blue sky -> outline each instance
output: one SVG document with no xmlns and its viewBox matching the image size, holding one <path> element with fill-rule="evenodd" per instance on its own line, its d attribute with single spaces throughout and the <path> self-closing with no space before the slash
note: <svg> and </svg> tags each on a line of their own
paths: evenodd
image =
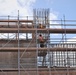
<svg viewBox="0 0 76 75">
<path fill-rule="evenodd" d="M 0 0 L 0 16 L 7 15 L 17 15 L 18 14 L 17 11 L 20 10 L 20 15 L 32 15 L 32 12 L 33 8 L 49 8 L 51 13 L 53 14 L 52 18 L 53 16 L 57 19 L 59 19 L 63 18 L 63 15 L 65 15 L 65 18 L 68 19 L 76 19 L 76 15 L 75 17 L 76 13 L 76 7 L 75 9 L 76 5 L 76 0 L 11 0 L 13 1 L 9 0 Z"/>
<path fill-rule="evenodd" d="M 76 15 L 75 17 L 76 11 L 76 7 L 75 9 L 76 5 L 76 0 L 37 0 L 35 4 L 34 3 L 34 7 L 39 8 L 50 8 L 50 12 L 51 12 L 58 15 L 58 19 L 64 18 L 63 17 L 64 14 L 65 16 L 65 18 L 68 19 L 76 19 Z"/>
</svg>

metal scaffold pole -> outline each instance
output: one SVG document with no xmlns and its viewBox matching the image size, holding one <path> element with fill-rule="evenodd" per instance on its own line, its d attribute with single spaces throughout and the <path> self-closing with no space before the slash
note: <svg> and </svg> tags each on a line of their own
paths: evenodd
<svg viewBox="0 0 76 75">
<path fill-rule="evenodd" d="M 37 56 L 38 58 L 38 52 L 37 41 L 37 28 L 36 19 L 36 15 L 37 17 L 36 12 L 37 12 L 35 8 L 34 10 L 34 24 L 36 28 L 35 37 L 36 35 L 36 53 L 37 65 L 36 64 L 37 71 L 37 75 L 39 75 L 38 70 L 38 61 Z"/>
<path fill-rule="evenodd" d="M 18 11 L 18 75 L 20 75 L 20 48 L 19 50 L 20 46 L 19 35 L 19 9 Z"/>
<path fill-rule="evenodd" d="M 67 46 L 67 41 L 66 37 L 67 39 L 66 34 L 66 28 L 65 19 L 65 15 L 63 16 L 64 18 L 64 24 L 65 34 L 64 32 L 65 36 L 64 40 L 65 38 L 65 45 Z M 67 63 L 67 75 L 69 75 L 69 69 L 68 68 L 69 64 Z M 70 62 L 68 60 L 68 54 L 67 47 L 66 47 L 67 58 L 67 62 Z"/>
</svg>

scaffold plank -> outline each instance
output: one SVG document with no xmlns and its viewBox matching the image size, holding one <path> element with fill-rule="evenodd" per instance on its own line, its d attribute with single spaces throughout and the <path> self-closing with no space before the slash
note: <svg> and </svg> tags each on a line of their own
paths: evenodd
<svg viewBox="0 0 76 75">
<path fill-rule="evenodd" d="M 53 28 L 45 29 L 46 28 L 42 29 L 38 28 L 39 29 L 33 28 L 19 28 L 19 32 L 22 33 L 33 33 L 37 30 L 38 33 L 48 33 L 49 30 L 49 33 L 74 33 L 72 34 L 76 33 L 76 29 L 51 29 Z M 0 33 L 18 33 L 18 28 L 0 28 Z"/>
<path fill-rule="evenodd" d="M 49 68 L 47 68 L 45 69 L 45 68 L 38 68 L 38 74 L 40 74 L 40 75 L 48 75 L 49 74 L 53 75 L 53 74 L 61 75 L 61 74 L 63 75 L 64 73 L 66 75 L 69 74 L 69 75 L 76 75 L 76 72 L 75 69 L 68 69 L 68 68 L 64 69 L 63 70 L 61 69 L 60 70 L 57 70 L 57 68 L 55 68 L 53 69 L 51 68 L 51 70 L 49 70 Z M 24 69 L 20 69 L 20 72 L 23 73 L 23 75 L 24 75 L 24 73 L 23 72 L 25 72 L 25 74 L 28 72 L 30 75 L 31 73 L 35 75 L 37 73 L 37 69 L 36 68 L 31 68 L 31 69 L 25 69 L 25 71 L 24 71 Z M 18 72 L 18 69 L 17 68 L 15 69 L 15 68 L 12 68 L 12 69 L 9 68 L 9 69 L 7 68 L 7 69 L 4 68 L 4 69 L 0 69 L 0 74 L 2 70 L 4 72 L 8 73 L 8 72 L 10 73 L 10 72 L 13 72 L 14 73 L 15 72 L 15 73 Z M 68 70 L 67 69 L 68 69 Z"/>
<path fill-rule="evenodd" d="M 66 71 L 68 69 L 70 71 L 74 71 L 76 68 L 76 67 L 51 67 L 51 70 L 50 71 Z M 12 70 L 10 71 L 14 70 L 16 71 L 17 69 L 18 71 L 18 68 L 1 68 L 0 70 L 9 70 L 7 71 Z M 50 68 L 38 68 L 38 71 L 49 71 L 49 69 Z M 36 71 L 36 68 L 26 68 L 24 69 L 28 71 Z M 22 71 L 24 70 L 23 68 L 22 68 L 19 69 Z"/>
<path fill-rule="evenodd" d="M 76 51 L 76 48 L 62 48 L 58 47 L 52 48 L 45 48 L 47 47 L 42 48 L 30 47 L 29 48 L 23 47 L 19 47 L 20 52 L 21 51 L 25 51 L 26 49 L 26 52 L 30 52 L 38 50 L 41 51 L 49 51 L 47 50 L 54 51 Z M 15 51 L 13 52 L 18 51 L 18 47 L 0 47 L 0 51 L 2 52 L 3 51 L 7 51 L 5 52 L 10 51 Z"/>
<path fill-rule="evenodd" d="M 17 44 L 18 44 L 18 39 L 10 39 L 6 38 L 8 39 L 0 39 L 0 45 L 2 43 L 6 43 L 10 41 L 10 43 L 14 44 L 12 43 Z M 35 42 L 31 40 L 33 39 L 27 39 L 29 40 L 25 39 L 19 39 L 20 43 L 28 43 L 32 41 L 33 42 Z"/>
<path fill-rule="evenodd" d="M 33 20 L 22 20 L 12 19 L 8 20 L 10 19 L 3 19 L 1 20 L 0 21 L 1 22 L 19 22 L 17 21 L 22 22 L 29 22 L 33 23 Z"/>
</svg>

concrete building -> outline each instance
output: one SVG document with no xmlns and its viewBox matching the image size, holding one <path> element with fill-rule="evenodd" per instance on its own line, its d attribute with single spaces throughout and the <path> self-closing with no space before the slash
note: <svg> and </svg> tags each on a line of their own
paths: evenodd
<svg viewBox="0 0 76 75">
<path fill-rule="evenodd" d="M 75 43 L 65 43 L 67 38 L 66 35 L 69 34 L 75 34 L 76 32 L 76 28 L 65 28 L 67 25 L 67 24 L 62 26 L 64 26 L 64 28 L 54 28 L 50 28 L 50 25 L 55 25 L 57 26 L 58 24 L 50 24 L 49 15 L 50 12 L 49 9 L 34 9 L 33 11 L 33 15 L 32 19 L 29 17 L 22 19 L 22 17 L 19 17 L 19 13 L 17 17 L 15 16 L 10 16 L 6 17 L 9 19 L 1 19 L 0 17 L 0 75 L 76 75 L 76 50 Z M 51 34 L 55 34 L 53 33 L 64 34 L 65 37 L 62 36 L 62 38 L 61 42 L 63 42 L 64 43 L 59 43 L 60 42 L 59 39 L 57 44 L 54 40 L 58 38 L 54 37 L 53 41 L 51 37 Z M 39 34 L 42 34 L 44 37 L 44 47 L 42 48 L 41 49 L 38 37 Z M 54 21 L 58 21 L 60 23 L 61 20 L 51 20 Z M 73 20 L 65 20 L 67 21 L 71 21 Z M 61 26 L 63 25 L 61 24 L 59 24 Z M 65 21 L 63 20 L 62 20 L 63 22 Z M 75 23 L 71 24 L 73 25 Z M 76 22 L 76 21 L 73 21 L 74 22 Z M 59 38 L 60 40 L 60 37 Z"/>
</svg>

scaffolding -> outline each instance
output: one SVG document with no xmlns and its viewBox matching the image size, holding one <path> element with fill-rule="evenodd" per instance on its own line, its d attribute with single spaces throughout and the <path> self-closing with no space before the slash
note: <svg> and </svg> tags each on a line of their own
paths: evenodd
<svg viewBox="0 0 76 75">
<path fill-rule="evenodd" d="M 76 37 L 76 20 L 66 20 L 64 15 L 64 18 L 60 20 L 50 20 L 49 17 L 50 12 L 49 9 L 34 9 L 33 12 L 33 16 L 30 17 L 26 16 L 19 16 L 19 10 L 18 12 L 18 16 L 1 16 L 0 19 L 0 75 L 35 75 L 70 75 L 76 75 L 76 41 L 75 35 Z M 44 38 L 44 47 L 40 47 L 40 43 L 38 37 L 41 34 Z M 73 39 L 71 38 L 74 37 Z"/>
</svg>

